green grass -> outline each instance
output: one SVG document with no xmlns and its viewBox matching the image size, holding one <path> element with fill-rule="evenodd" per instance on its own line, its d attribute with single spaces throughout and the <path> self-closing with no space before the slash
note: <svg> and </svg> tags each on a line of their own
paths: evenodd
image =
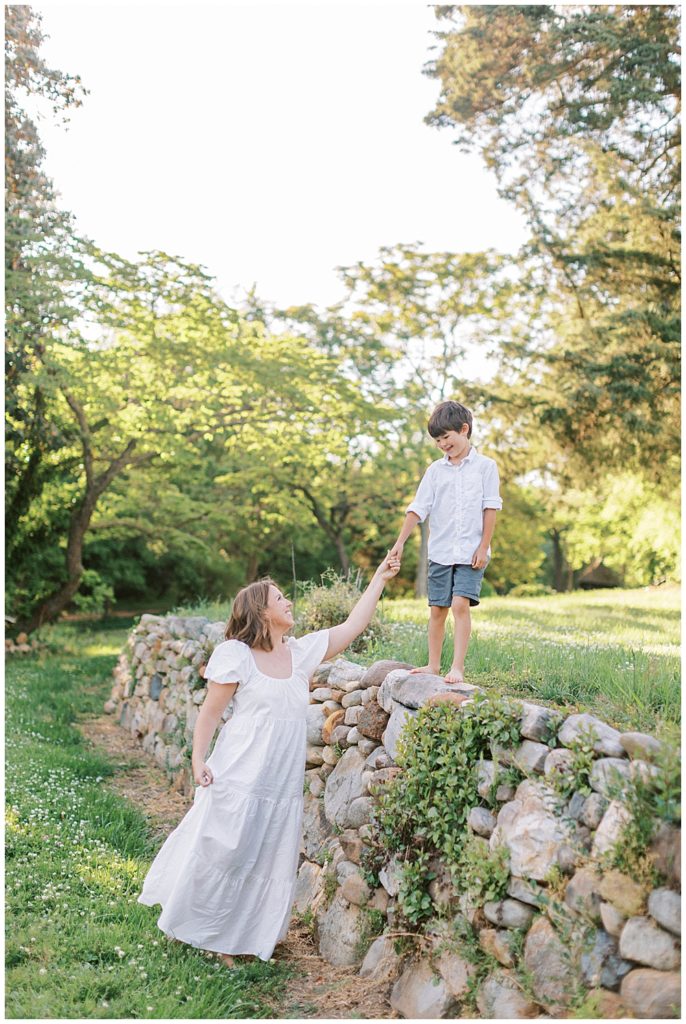
<svg viewBox="0 0 686 1024">
<path fill-rule="evenodd" d="M 588 711 L 623 730 L 638 729 L 675 736 L 674 726 L 680 722 L 680 593 L 677 587 L 651 589 L 590 591 L 531 598 L 488 597 L 472 613 L 473 631 L 466 664 L 468 678 L 485 689 L 553 704 L 564 709 Z M 380 658 L 400 659 L 416 665 L 426 664 L 428 653 L 426 631 L 429 610 L 424 599 L 383 600 L 382 616 L 390 626 L 388 638 L 369 649 L 365 656 L 353 658 L 367 663 Z M 214 621 L 227 619 L 229 603 L 208 603 L 182 609 L 182 613 L 204 615 Z M 445 672 L 452 663 L 452 621 L 449 616 L 441 664 Z"/>
<path fill-rule="evenodd" d="M 49 650 L 40 655 L 9 659 L 6 672 L 7 799 L 6 854 L 6 1018 L 270 1018 L 290 968 L 280 963 L 247 962 L 231 972 L 199 950 L 167 940 L 155 925 L 160 908 L 146 908 L 135 901 L 158 843 L 152 842 L 146 819 L 131 804 L 109 791 L 104 784 L 122 765 L 89 751 L 74 723 L 83 715 L 99 714 L 110 689 L 111 670 L 127 635 L 120 622 L 114 627 L 94 628 L 93 624 L 73 623 L 44 631 Z"/>
<path fill-rule="evenodd" d="M 110 689 L 111 671 L 131 623 L 113 622 L 73 622 L 43 631 L 47 649 L 39 655 L 9 658 L 6 677 L 7 794 L 6 867 L 6 1017 L 11 1018 L 262 1018 L 272 1016 L 289 969 L 285 964 L 249 962 L 230 972 L 200 951 L 167 940 L 156 927 L 157 910 L 137 904 L 136 897 L 156 848 L 144 816 L 102 785 L 122 766 L 89 750 L 74 723 L 81 717 L 99 713 Z M 679 718 L 679 592 L 675 589 L 580 593 L 538 598 L 487 598 L 473 613 L 474 630 L 467 662 L 468 678 L 487 689 L 588 711 L 617 726 L 674 736 Z M 386 656 L 420 664 L 427 660 L 425 601 L 384 601 L 383 613 L 391 635 L 363 657 L 366 663 Z M 441 667 L 449 668 L 453 645 L 447 635 Z M 224 617 L 222 606 L 206 606 L 211 619 Z"/>
<path fill-rule="evenodd" d="M 231 601 L 201 601 L 194 604 L 189 604 L 176 607 L 173 613 L 183 616 L 195 616 L 204 617 L 213 622 L 227 621 L 229 617 L 231 609 Z"/>
<path fill-rule="evenodd" d="M 622 729 L 638 729 L 674 735 L 674 727 L 680 720 L 679 589 L 580 592 L 535 598 L 489 597 L 472 612 L 473 632 L 465 668 L 469 680 L 487 689 L 591 712 Z M 429 613 L 424 600 L 384 601 L 383 616 L 390 625 L 390 637 L 369 652 L 369 658 L 392 657 L 420 665 L 427 662 L 426 625 Z M 441 664 L 444 671 L 452 664 L 452 621 L 449 616 Z"/>
</svg>

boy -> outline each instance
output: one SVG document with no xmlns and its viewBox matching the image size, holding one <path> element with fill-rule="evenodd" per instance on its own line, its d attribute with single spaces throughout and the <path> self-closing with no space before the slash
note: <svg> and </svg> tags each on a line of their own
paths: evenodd
<svg viewBox="0 0 686 1024">
<path fill-rule="evenodd" d="M 472 431 L 472 413 L 458 402 L 446 401 L 436 407 L 430 417 L 428 431 L 444 454 L 430 465 L 422 478 L 414 500 L 408 508 L 404 523 L 390 555 L 401 558 L 405 542 L 416 524 L 431 514 L 429 548 L 428 601 L 431 610 L 428 631 L 429 665 L 413 671 L 440 674 L 440 659 L 448 609 L 452 608 L 454 620 L 454 652 L 452 665 L 445 677 L 446 682 L 464 682 L 464 661 L 471 631 L 470 606 L 478 605 L 484 571 L 490 559 L 490 543 L 494 530 L 497 510 L 502 508 L 497 467 L 493 459 L 479 455 L 470 443 Z"/>
</svg>

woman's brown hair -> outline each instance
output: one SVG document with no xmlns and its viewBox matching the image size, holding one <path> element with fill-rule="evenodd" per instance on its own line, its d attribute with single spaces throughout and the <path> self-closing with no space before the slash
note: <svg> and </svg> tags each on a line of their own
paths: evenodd
<svg viewBox="0 0 686 1024">
<path fill-rule="evenodd" d="M 270 651 L 273 646 L 266 616 L 270 586 L 277 586 L 271 578 L 266 577 L 241 589 L 235 596 L 230 617 L 225 630 L 225 639 L 236 639 L 245 643 L 250 647 Z"/>
</svg>

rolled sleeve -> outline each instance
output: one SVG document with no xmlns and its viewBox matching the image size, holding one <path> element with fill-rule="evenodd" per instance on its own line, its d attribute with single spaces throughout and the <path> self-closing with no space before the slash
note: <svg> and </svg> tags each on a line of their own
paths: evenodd
<svg viewBox="0 0 686 1024">
<path fill-rule="evenodd" d="M 418 516 L 420 521 L 424 521 L 429 514 L 434 502 L 434 490 L 428 469 L 421 481 L 414 499 L 406 509 L 406 513 L 412 512 Z"/>
<path fill-rule="evenodd" d="M 499 491 L 499 476 L 497 467 L 494 461 L 490 461 L 484 469 L 483 478 L 483 490 L 482 509 L 487 509 L 502 510 L 502 501 Z"/>
</svg>

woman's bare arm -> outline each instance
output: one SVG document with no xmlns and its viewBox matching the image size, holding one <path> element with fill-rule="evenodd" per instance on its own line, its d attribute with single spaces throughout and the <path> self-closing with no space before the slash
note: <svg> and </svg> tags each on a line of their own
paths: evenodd
<svg viewBox="0 0 686 1024">
<path fill-rule="evenodd" d="M 237 689 L 239 683 L 221 684 L 209 681 L 207 693 L 195 724 L 192 742 L 192 769 L 196 784 L 207 785 L 213 781 L 212 773 L 205 763 L 205 758 L 211 741 L 227 706 Z"/>
<path fill-rule="evenodd" d="M 389 555 L 379 567 L 367 588 L 356 604 L 345 622 L 329 629 L 329 642 L 324 661 L 340 653 L 348 647 L 356 637 L 362 633 L 371 620 L 380 596 L 387 580 L 396 575 L 399 570 L 400 564 L 398 559 Z"/>
</svg>

